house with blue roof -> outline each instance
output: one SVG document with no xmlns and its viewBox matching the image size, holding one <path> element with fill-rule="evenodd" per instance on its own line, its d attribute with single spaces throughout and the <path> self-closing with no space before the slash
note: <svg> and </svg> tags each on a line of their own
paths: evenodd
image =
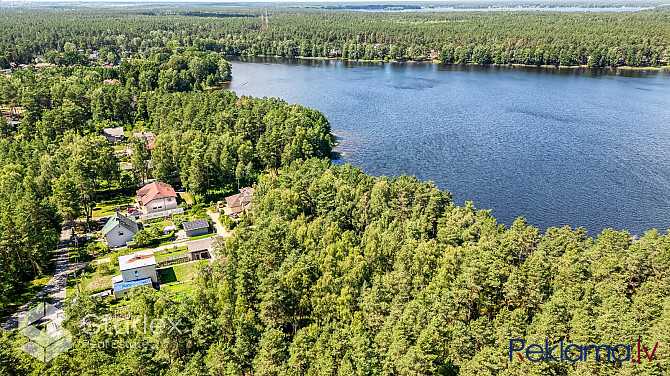
<svg viewBox="0 0 670 376">
<path fill-rule="evenodd" d="M 137 252 L 119 257 L 119 265 L 122 274 L 112 279 L 114 296 L 117 298 L 122 298 L 133 288 L 141 286 L 152 285 L 158 282 L 156 267 L 156 260 L 153 251 L 147 250 Z"/>
</svg>

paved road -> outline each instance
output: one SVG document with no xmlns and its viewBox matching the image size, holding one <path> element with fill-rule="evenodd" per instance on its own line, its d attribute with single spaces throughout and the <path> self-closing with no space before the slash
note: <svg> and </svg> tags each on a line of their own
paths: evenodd
<svg viewBox="0 0 670 376">
<path fill-rule="evenodd" d="M 26 303 L 22 306 L 11 316 L 7 320 L 1 327 L 6 330 L 11 330 L 16 329 L 20 318 L 29 310 L 30 305 L 34 300 L 45 297 L 51 296 L 51 304 L 55 306 L 59 310 L 63 309 L 63 305 L 66 295 L 67 276 L 69 267 L 69 248 L 71 236 L 71 228 L 67 225 L 63 225 L 60 238 L 59 247 L 55 252 L 55 260 L 54 275 L 41 291 L 37 293 L 31 302 Z"/>
</svg>

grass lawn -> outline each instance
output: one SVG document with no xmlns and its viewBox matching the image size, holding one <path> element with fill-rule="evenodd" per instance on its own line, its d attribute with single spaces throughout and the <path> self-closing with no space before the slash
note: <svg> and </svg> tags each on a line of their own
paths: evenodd
<svg viewBox="0 0 670 376">
<path fill-rule="evenodd" d="M 178 247 L 174 246 L 176 247 L 171 249 L 170 248 L 155 252 L 154 254 L 157 260 L 160 258 L 164 258 L 173 256 L 181 254 L 188 253 L 188 251 L 186 247 Z"/>
<path fill-rule="evenodd" d="M 104 255 L 97 258 L 88 266 L 84 269 L 76 272 L 77 278 L 81 291 L 98 292 L 112 287 L 111 280 L 113 276 L 121 274 L 118 263 L 104 262 L 99 262 L 100 260 L 104 261 L 114 255 L 122 255 L 126 254 L 131 250 L 121 250 L 121 251 Z M 77 294 L 77 284 L 74 278 L 74 274 L 72 272 L 68 277 L 66 294 L 68 298 Z"/>
<path fill-rule="evenodd" d="M 28 302 L 46 285 L 51 278 L 51 275 L 44 275 L 36 278 L 31 281 L 22 283 L 17 294 L 11 297 L 9 303 L 0 306 L 0 322 L 4 322 L 4 319 L 18 310 L 19 307 Z"/>
<path fill-rule="evenodd" d="M 187 192 L 179 192 L 179 197 L 188 205 L 192 205 L 193 203 L 193 199 L 191 195 Z"/>
<path fill-rule="evenodd" d="M 161 269 L 157 271 L 162 283 L 167 284 L 177 282 L 183 282 L 192 280 L 198 268 L 204 265 L 209 263 L 209 260 L 200 260 L 200 261 L 172 266 L 167 268 Z"/>
<path fill-rule="evenodd" d="M 117 207 L 121 207 L 129 205 L 132 205 L 136 197 L 132 195 L 120 195 L 112 199 L 103 201 L 104 202 L 99 203 L 94 207 L 92 217 L 102 217 L 112 215 L 115 211 Z"/>
<path fill-rule="evenodd" d="M 205 235 L 196 236 L 188 238 L 188 241 L 190 241 L 202 239 L 212 237 L 217 235 L 217 233 L 215 231 L 214 233 L 204 234 Z"/>
<path fill-rule="evenodd" d="M 192 293 L 194 287 L 193 282 L 189 281 L 184 283 L 175 284 L 171 286 L 165 285 L 161 286 L 161 290 L 171 295 L 188 295 Z"/>
</svg>

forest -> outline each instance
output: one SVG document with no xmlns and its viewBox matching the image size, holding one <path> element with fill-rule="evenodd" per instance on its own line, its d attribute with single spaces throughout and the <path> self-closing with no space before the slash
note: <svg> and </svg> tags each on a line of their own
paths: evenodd
<svg viewBox="0 0 670 376">
<path fill-rule="evenodd" d="M 454 206 L 448 193 L 408 176 L 375 178 L 354 167 L 333 165 L 326 159 L 296 159 L 278 175 L 259 175 L 252 228 L 229 237 L 212 267 L 201 270 L 194 294 L 177 298 L 149 288 L 134 291 L 127 303 L 132 317 L 160 318 L 180 323 L 179 335 L 145 334 L 142 327 L 129 333 L 125 326 L 89 334 L 81 324 L 86 314 L 103 315 L 112 311 L 109 304 L 83 295 L 67 311 L 71 317 L 66 326 L 75 336 L 74 348 L 45 365 L 15 348 L 21 336 L 6 332 L 0 339 L 0 370 L 9 375 L 119 375 L 536 375 L 664 375 L 670 373 L 670 279 L 670 236 L 653 230 L 633 242 L 629 233 L 606 230 L 591 239 L 583 229 L 551 228 L 541 233 L 520 218 L 509 227 L 500 224 L 485 210 Z M 511 337 L 537 343 L 565 341 L 578 344 L 623 343 L 634 347 L 638 338 L 647 343 L 660 343 L 652 362 L 539 362 L 509 361 L 508 348 Z M 134 347 L 91 348 L 90 343 L 112 343 L 135 343 Z"/>
<path fill-rule="evenodd" d="M 189 69 L 177 71 L 167 66 L 156 71 L 158 79 L 154 90 L 148 91 L 144 80 L 136 80 L 133 76 L 155 71 L 151 68 L 136 70 L 122 66 L 114 70 L 120 81 L 106 84 L 99 70 L 83 67 L 73 69 L 52 67 L 38 72 L 18 71 L 10 77 L 0 76 L 0 102 L 25 109 L 20 126 L 15 130 L 1 117 L 0 139 L 0 305 L 4 306 L 20 290 L 21 282 L 49 272 L 51 255 L 58 241 L 62 221 L 92 217 L 93 207 L 105 197 L 124 192 L 133 192 L 139 182 L 151 177 L 182 186 L 197 197 L 205 196 L 211 189 L 250 183 L 260 171 L 276 169 L 297 159 L 329 157 L 332 146 L 329 123 L 321 113 L 275 99 L 239 98 L 229 91 L 202 91 L 188 81 L 199 82 Z M 104 127 L 122 126 L 130 130 L 153 130 L 158 134 L 152 156 L 147 155 L 147 147 L 136 139 L 131 140 L 133 173 L 122 173 L 116 151 L 101 134 Z M 172 71 L 184 76 L 184 92 L 172 92 L 175 86 L 162 84 Z M 222 59 L 213 66 L 225 67 L 229 78 L 229 63 Z M 154 161 L 150 172 L 148 160 Z"/>
<path fill-rule="evenodd" d="M 46 61 L 64 65 L 83 63 L 87 52 L 99 51 L 101 60 L 112 61 L 124 56 L 147 57 L 160 53 L 160 49 L 195 49 L 232 55 L 319 58 L 339 58 L 355 60 L 403 61 L 410 60 L 437 60 L 449 64 L 514 64 L 563 66 L 586 65 L 591 67 L 620 66 L 667 66 L 667 51 L 670 44 L 670 12 L 664 8 L 635 12 L 502 12 L 383 13 L 277 7 L 270 8 L 267 25 L 261 21 L 262 7 L 155 7 L 139 10 L 127 7 L 95 9 L 69 8 L 41 9 L 5 8 L 0 16 L 0 68 L 8 68 L 13 63 L 32 63 L 38 54 Z"/>
<path fill-rule="evenodd" d="M 168 9 L 141 11 L 122 8 L 112 11 L 36 11 L 31 17 L 10 9 L 0 14 L 0 51 L 6 64 L 31 61 L 39 53 L 56 66 L 0 75 L 0 104 L 26 110 L 17 129 L 0 121 L 0 312 L 19 291 L 22 283 L 48 273 L 63 221 L 91 217 L 93 206 L 106 195 L 131 191 L 150 176 L 188 190 L 199 203 L 208 203 L 212 192 L 241 184 L 254 186 L 253 215 L 241 222 L 218 250 L 214 264 L 197 271 L 193 294 L 175 294 L 139 287 L 120 303 L 83 294 L 67 302 L 65 327 L 73 334 L 73 348 L 45 364 L 19 349 L 28 340 L 16 331 L 0 331 L 0 375 L 268 375 L 670 375 L 670 234 L 652 229 L 639 238 L 610 229 L 590 235 L 582 228 L 533 228 L 521 217 L 509 226 L 498 223 L 488 210 L 453 204 L 450 193 L 411 176 L 373 177 L 355 166 L 332 163 L 333 140 L 328 119 L 318 111 L 272 98 L 241 97 L 218 87 L 234 73 L 222 54 L 267 54 L 292 56 L 311 49 L 310 56 L 330 56 L 332 50 L 363 53 L 377 43 L 397 46 L 390 58 L 415 59 L 420 51 L 438 48 L 446 61 L 451 42 L 455 50 L 476 46 L 508 48 L 512 54 L 551 47 L 580 63 L 593 59 L 593 47 L 613 49 L 618 66 L 634 55 L 638 64 L 661 64 L 668 44 L 668 13 L 604 14 L 447 14 L 385 15 L 295 10 L 272 13 L 269 29 L 262 30 L 255 10 L 236 10 L 234 14 Z M 637 340 L 659 344 L 652 361 L 526 362 L 508 357 L 510 339 L 524 339 L 528 343 L 625 344 L 635 348 Z M 157 134 L 149 165 L 146 145 L 132 137 L 133 172 L 121 171 L 114 147 L 101 135 L 103 127 L 122 126 L 127 131 L 151 130 Z M 85 316 L 114 314 L 121 305 L 139 322 L 137 330 L 128 330 L 125 323 L 92 333 L 83 322 Z M 148 330 L 146 323 L 158 318 L 179 324 L 179 333 Z M 109 69 L 82 61 L 91 50 L 119 64 Z"/>
</svg>

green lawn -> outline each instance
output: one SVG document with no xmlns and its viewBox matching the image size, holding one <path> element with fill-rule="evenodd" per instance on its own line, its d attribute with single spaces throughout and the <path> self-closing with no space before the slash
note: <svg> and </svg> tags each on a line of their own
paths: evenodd
<svg viewBox="0 0 670 376">
<path fill-rule="evenodd" d="M 161 291 L 162 291 L 171 295 L 188 295 L 192 293 L 194 286 L 190 280 L 189 282 L 181 283 L 170 286 L 166 285 L 161 286 Z"/>
<path fill-rule="evenodd" d="M 113 276 L 121 274 L 119 267 L 118 262 L 97 262 L 99 261 L 130 253 L 132 250 L 125 249 L 120 251 L 104 255 L 98 257 L 88 266 L 84 269 L 76 272 L 78 282 L 80 291 L 94 292 L 98 292 L 112 287 L 111 280 Z M 77 283 L 72 272 L 68 277 L 66 294 L 68 298 L 77 294 Z"/>
<path fill-rule="evenodd" d="M 209 263 L 209 260 L 202 260 L 195 262 L 176 265 L 158 270 L 158 273 L 162 283 L 165 284 L 170 284 L 176 282 L 181 282 L 188 281 L 192 280 L 198 268 Z"/>
<path fill-rule="evenodd" d="M 128 205 L 132 205 L 136 197 L 132 195 L 119 195 L 112 199 L 103 201 L 99 203 L 94 207 L 92 217 L 101 217 L 113 215 L 117 207 L 123 207 Z"/>
<path fill-rule="evenodd" d="M 164 258 L 173 256 L 181 254 L 188 253 L 187 247 L 181 247 L 164 249 L 160 251 L 155 252 L 154 254 L 157 260 L 160 258 Z"/>
</svg>

